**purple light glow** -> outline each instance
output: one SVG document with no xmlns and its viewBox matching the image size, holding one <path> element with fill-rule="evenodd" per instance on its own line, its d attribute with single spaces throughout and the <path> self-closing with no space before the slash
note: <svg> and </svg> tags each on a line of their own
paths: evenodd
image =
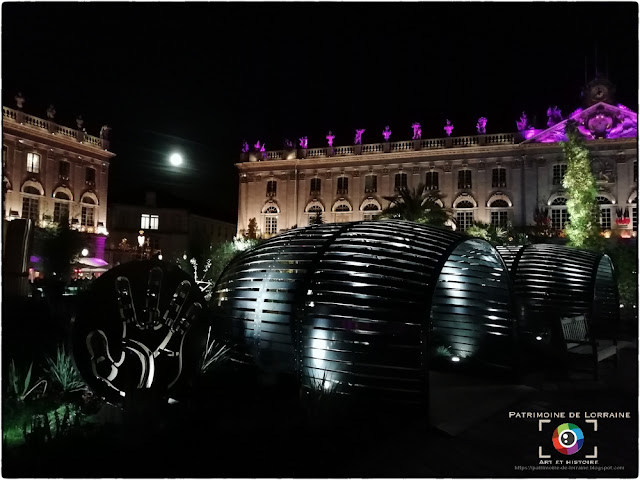
<svg viewBox="0 0 640 480">
<path fill-rule="evenodd" d="M 621 109 L 627 111 L 632 111 L 632 110 L 625 106 L 621 104 L 616 105 Z"/>
<path fill-rule="evenodd" d="M 478 134 L 486 134 L 486 130 L 487 118 L 483 117 L 480 117 L 477 122 L 476 126 Z"/>
<path fill-rule="evenodd" d="M 421 127 L 420 123 L 416 123 L 418 122 L 412 124 L 413 132 L 413 140 L 416 140 L 421 139 Z"/>
<path fill-rule="evenodd" d="M 519 131 L 527 130 L 532 127 L 529 125 L 529 121 L 525 112 L 522 112 L 522 114 L 519 121 L 516 121 L 517 129 Z"/>
<path fill-rule="evenodd" d="M 307 149 L 308 141 L 307 135 L 299 138 L 299 142 L 300 148 L 305 149 Z"/>
<path fill-rule="evenodd" d="M 254 146 L 255 150 L 258 151 L 262 151 L 262 149 L 259 139 L 256 144 Z"/>
<path fill-rule="evenodd" d="M 357 145 L 361 144 L 362 142 L 362 135 L 365 131 L 365 129 L 355 129 L 356 132 L 354 140 L 354 144 Z"/>
<path fill-rule="evenodd" d="M 451 136 L 452 133 L 454 129 L 454 126 L 447 118 L 446 123 L 444 129 L 447 135 L 447 136 Z"/>
<path fill-rule="evenodd" d="M 389 126 L 386 126 L 382 134 L 385 140 L 385 141 L 389 141 L 390 137 L 392 133 Z"/>
<path fill-rule="evenodd" d="M 333 146 L 333 141 L 335 137 L 335 134 L 334 136 L 330 130 L 328 134 L 326 137 L 326 138 L 328 142 L 328 146 Z"/>
<path fill-rule="evenodd" d="M 562 121 L 562 117 L 561 110 L 556 106 L 554 107 L 549 107 L 547 111 L 548 121 L 546 126 L 551 127 L 556 124 L 561 122 Z"/>
<path fill-rule="evenodd" d="M 242 146 L 242 153 L 247 153 L 249 150 L 249 146 L 247 142 L 245 141 Z"/>
<path fill-rule="evenodd" d="M 41 257 L 33 255 L 31 255 L 29 261 L 32 263 L 39 263 L 41 261 Z"/>
<path fill-rule="evenodd" d="M 524 136 L 527 140 L 531 138 L 541 132 L 543 130 L 531 128 L 524 132 Z"/>
<path fill-rule="evenodd" d="M 568 118 L 573 119 L 580 114 L 583 110 L 582 108 L 579 108 L 577 109 L 568 116 L 570 117 Z"/>
</svg>

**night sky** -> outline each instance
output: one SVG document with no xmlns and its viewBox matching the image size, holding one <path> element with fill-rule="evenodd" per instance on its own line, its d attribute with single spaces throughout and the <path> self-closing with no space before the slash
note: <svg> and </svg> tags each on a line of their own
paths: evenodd
<svg viewBox="0 0 640 480">
<path fill-rule="evenodd" d="M 638 5 L 634 3 L 212 3 L 95 3 L 2 3 L 2 104 L 15 108 L 14 95 L 21 90 L 26 99 L 25 112 L 43 117 L 50 102 L 56 106 L 58 123 L 75 127 L 75 116 L 82 114 L 89 133 L 97 136 L 103 123 L 112 126 L 112 150 L 117 154 L 110 171 L 110 201 L 127 201 L 136 190 L 156 188 L 208 206 L 211 216 L 236 221 L 237 179 L 235 167 L 243 140 L 266 142 L 267 150 L 282 148 L 284 137 L 296 142 L 299 136 L 308 135 L 310 147 L 326 145 L 325 134 L 332 129 L 336 145 L 353 144 L 354 128 L 366 128 L 362 143 L 380 142 L 385 124 L 393 130 L 392 141 L 412 138 L 411 122 L 421 122 L 424 138 L 445 136 L 442 128 L 447 118 L 456 126 L 453 135 L 474 134 L 477 117 L 488 117 L 487 133 L 512 132 L 523 109 L 536 120 L 535 127 L 545 126 L 547 106 L 558 105 L 566 115 L 579 106 L 587 57 L 589 77 L 593 76 L 596 51 L 599 66 L 617 86 L 618 101 L 638 111 Z M 188 162 L 181 170 L 167 167 L 167 155 L 174 150 L 181 150 Z"/>
</svg>

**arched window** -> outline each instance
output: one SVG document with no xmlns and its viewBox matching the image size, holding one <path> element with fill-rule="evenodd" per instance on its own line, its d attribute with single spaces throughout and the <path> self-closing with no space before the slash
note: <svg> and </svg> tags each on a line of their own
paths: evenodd
<svg viewBox="0 0 640 480">
<path fill-rule="evenodd" d="M 42 196 L 43 192 L 41 185 L 36 182 L 26 181 L 22 188 L 22 218 L 28 218 L 33 220 L 37 223 L 39 220 L 39 214 L 40 196 Z"/>
<path fill-rule="evenodd" d="M 364 220 L 372 220 L 378 216 L 381 212 L 379 204 L 370 201 L 365 204 L 362 208 Z"/>
<path fill-rule="evenodd" d="M 489 206 L 491 210 L 490 213 L 490 221 L 491 225 L 498 226 L 507 226 L 509 219 L 509 213 L 507 209 L 510 207 L 510 204 L 505 200 L 501 198 L 497 198 L 491 202 Z"/>
<path fill-rule="evenodd" d="M 274 206 L 269 206 L 264 210 L 265 218 L 265 233 L 269 235 L 273 235 L 277 233 L 278 227 L 278 216 L 279 210 Z"/>
<path fill-rule="evenodd" d="M 474 220 L 474 213 L 473 211 L 474 205 L 471 201 L 467 200 L 462 200 L 457 202 L 455 208 L 459 210 L 456 213 L 457 227 L 459 231 L 464 231 L 471 226 Z"/>
<path fill-rule="evenodd" d="M 54 203 L 54 208 L 53 221 L 57 223 L 68 223 L 69 219 L 69 201 L 71 200 L 70 191 L 67 189 L 61 188 L 59 187 L 54 193 L 53 197 L 57 200 Z"/>
<path fill-rule="evenodd" d="M 335 212 L 349 212 L 351 211 L 350 206 L 342 204 L 344 205 L 339 205 L 336 207 Z"/>
<path fill-rule="evenodd" d="M 94 195 L 89 193 L 85 193 L 81 199 L 81 220 L 80 224 L 84 227 L 95 227 L 95 205 L 97 205 L 97 200 Z"/>
<path fill-rule="evenodd" d="M 569 220 L 569 216 L 568 211 L 566 207 L 567 199 L 564 197 L 557 197 L 551 202 L 550 206 L 551 222 L 553 228 L 559 230 L 564 229 L 566 224 Z"/>
</svg>

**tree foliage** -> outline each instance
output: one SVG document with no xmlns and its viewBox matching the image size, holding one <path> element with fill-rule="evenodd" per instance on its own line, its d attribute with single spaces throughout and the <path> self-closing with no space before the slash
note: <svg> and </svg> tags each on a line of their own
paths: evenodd
<svg viewBox="0 0 640 480">
<path fill-rule="evenodd" d="M 577 130 L 575 122 L 568 122 L 566 128 L 567 140 L 563 145 L 563 150 L 567 165 L 567 170 L 563 180 L 563 185 L 567 192 L 567 206 L 569 217 L 569 222 L 566 226 L 566 234 L 569 240 L 569 245 L 580 248 L 595 248 L 601 242 L 599 219 L 600 212 L 596 199 L 597 194 L 596 181 L 591 169 L 589 153 L 580 134 Z"/>
<path fill-rule="evenodd" d="M 312 216 L 309 220 L 309 224 L 312 225 L 321 225 L 325 223 L 322 214 L 323 213 L 319 211 L 317 212 L 316 212 L 314 216 Z"/>
<path fill-rule="evenodd" d="M 43 267 L 43 271 L 48 278 L 54 274 L 65 283 L 70 280 L 71 272 L 71 264 L 77 257 L 82 249 L 83 243 L 81 235 L 78 231 L 72 230 L 66 222 L 62 222 L 54 227 L 36 229 L 34 239 L 34 250 L 36 254 L 42 257 Z"/>
<path fill-rule="evenodd" d="M 258 225 L 257 227 L 257 222 L 256 218 L 250 218 L 247 230 L 244 235 L 246 239 L 256 239 L 258 238 L 257 231 Z"/>
<path fill-rule="evenodd" d="M 380 215 L 381 218 L 396 219 L 400 219 L 435 226 L 443 226 L 450 225 L 453 221 L 453 214 L 451 210 L 441 206 L 438 201 L 446 196 L 437 191 L 429 191 L 424 189 L 424 184 L 420 184 L 412 190 L 406 187 L 401 188 L 396 196 L 383 197 L 391 203 Z"/>
</svg>

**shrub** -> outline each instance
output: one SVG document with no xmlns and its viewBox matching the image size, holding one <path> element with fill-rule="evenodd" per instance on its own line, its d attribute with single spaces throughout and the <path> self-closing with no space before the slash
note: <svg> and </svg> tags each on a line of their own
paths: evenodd
<svg viewBox="0 0 640 480">
<path fill-rule="evenodd" d="M 59 346 L 57 352 L 55 360 L 48 356 L 46 360 L 49 367 L 45 371 L 49 376 L 51 381 L 59 387 L 63 394 L 81 390 L 86 386 L 74 364 L 70 355 L 65 350 L 64 346 Z"/>
</svg>

